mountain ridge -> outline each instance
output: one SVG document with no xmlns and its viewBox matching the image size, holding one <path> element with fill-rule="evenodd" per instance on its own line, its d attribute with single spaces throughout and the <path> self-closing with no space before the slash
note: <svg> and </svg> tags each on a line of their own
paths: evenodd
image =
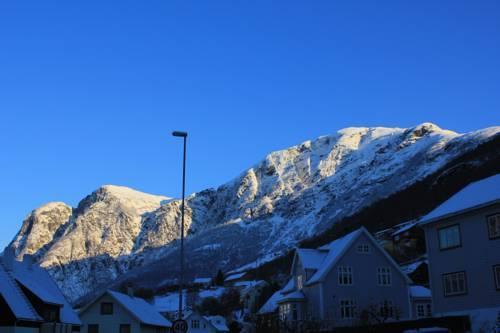
<svg viewBox="0 0 500 333">
<path fill-rule="evenodd" d="M 455 158 L 474 150 L 477 146 L 497 138 L 500 127 L 493 127 L 464 134 L 443 130 L 430 122 L 412 128 L 352 127 L 269 154 L 262 160 L 225 184 L 188 195 L 186 209 L 187 253 L 199 256 L 187 277 L 207 272 L 215 266 L 228 270 L 267 256 L 279 255 L 299 242 L 327 231 L 333 224 L 371 204 L 403 189 L 431 174 Z M 179 229 L 180 205 L 179 200 L 108 185 L 100 188 L 81 201 L 68 218 L 66 206 L 60 206 L 61 211 L 55 216 L 31 212 L 11 244 L 18 256 L 33 252 L 40 264 L 47 268 L 73 302 L 91 292 L 98 286 L 106 284 L 162 259 L 171 269 L 150 284 L 175 283 L 176 267 L 175 259 Z"/>
</svg>

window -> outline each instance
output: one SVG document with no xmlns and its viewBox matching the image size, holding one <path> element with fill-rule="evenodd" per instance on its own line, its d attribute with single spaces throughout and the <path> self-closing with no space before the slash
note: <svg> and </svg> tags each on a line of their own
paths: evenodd
<svg viewBox="0 0 500 333">
<path fill-rule="evenodd" d="M 122 333 L 129 333 L 131 332 L 131 328 L 130 324 L 120 324 L 120 328 L 119 332 Z"/>
<path fill-rule="evenodd" d="M 495 265 L 494 267 L 493 265 L 494 276 L 496 289 L 499 290 L 500 290 L 500 265 Z"/>
<path fill-rule="evenodd" d="M 293 303 L 295 304 L 292 304 L 292 319 L 294 320 L 298 320 L 298 315 L 297 304 Z"/>
<path fill-rule="evenodd" d="M 191 323 L 191 327 L 194 328 L 200 328 L 200 321 L 198 320 L 192 320 Z"/>
<path fill-rule="evenodd" d="M 496 215 L 491 215 L 487 217 L 488 230 L 489 238 L 492 239 L 500 238 L 500 214 L 494 214 Z"/>
<path fill-rule="evenodd" d="M 421 318 L 430 317 L 432 316 L 431 304 L 429 303 L 418 303 L 416 306 L 417 318 Z"/>
<path fill-rule="evenodd" d="M 450 273 L 443 275 L 443 288 L 445 296 L 449 296 L 462 295 L 467 293 L 466 280 L 466 275 L 464 271 L 460 272 Z"/>
<path fill-rule="evenodd" d="M 353 278 L 352 267 L 346 266 L 339 266 L 338 269 L 338 279 L 339 285 L 344 285 L 348 286 L 353 284 Z"/>
<path fill-rule="evenodd" d="M 439 245 L 441 250 L 456 248 L 461 246 L 461 238 L 459 225 L 452 225 L 438 230 L 439 238 Z"/>
<path fill-rule="evenodd" d="M 104 302 L 102 303 L 101 304 L 101 315 L 112 315 L 113 313 L 113 303 L 108 302 Z"/>
<path fill-rule="evenodd" d="M 300 290 L 304 289 L 303 288 L 303 277 L 302 275 L 298 275 L 297 278 L 297 288 Z"/>
<path fill-rule="evenodd" d="M 288 320 L 287 319 L 289 314 L 291 310 L 291 304 L 289 303 L 285 303 L 287 304 L 281 304 L 280 307 L 280 317 L 282 321 Z"/>
<path fill-rule="evenodd" d="M 341 299 L 340 302 L 340 315 L 341 319 L 351 319 L 355 318 L 355 314 L 356 310 L 355 302 L 351 299 Z"/>
<path fill-rule="evenodd" d="M 99 325 L 97 324 L 89 324 L 88 327 L 88 333 L 99 333 Z"/>
<path fill-rule="evenodd" d="M 422 318 L 426 317 L 425 312 L 425 305 L 423 304 L 417 304 L 417 309 L 416 307 L 417 312 L 417 316 L 418 318 Z"/>
<path fill-rule="evenodd" d="M 393 302 L 388 300 L 385 300 L 380 303 L 380 308 L 379 313 L 380 311 L 380 316 L 384 318 L 393 318 L 394 316 L 394 309 Z"/>
<path fill-rule="evenodd" d="M 369 244 L 363 243 L 357 245 L 357 252 L 361 254 L 368 254 L 370 252 L 370 248 Z"/>
<path fill-rule="evenodd" d="M 390 286 L 392 283 L 392 276 L 390 267 L 381 267 L 377 269 L 377 275 L 378 285 L 381 286 Z"/>
</svg>

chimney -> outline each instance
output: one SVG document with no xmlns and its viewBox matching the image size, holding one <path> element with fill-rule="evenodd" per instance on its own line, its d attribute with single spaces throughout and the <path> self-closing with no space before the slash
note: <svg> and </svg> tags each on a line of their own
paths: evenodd
<svg viewBox="0 0 500 333">
<path fill-rule="evenodd" d="M 134 297 L 134 293 L 133 288 L 129 286 L 128 288 L 127 286 L 126 292 L 127 290 L 127 295 L 131 297 Z"/>
<path fill-rule="evenodd" d="M 11 247 L 10 246 L 4 249 L 2 261 L 4 266 L 7 271 L 12 271 L 15 259 L 15 250 Z"/>
<path fill-rule="evenodd" d="M 33 265 L 34 259 L 33 255 L 29 254 L 24 254 L 22 263 L 24 267 L 28 269 L 29 270 L 33 270 Z"/>
</svg>

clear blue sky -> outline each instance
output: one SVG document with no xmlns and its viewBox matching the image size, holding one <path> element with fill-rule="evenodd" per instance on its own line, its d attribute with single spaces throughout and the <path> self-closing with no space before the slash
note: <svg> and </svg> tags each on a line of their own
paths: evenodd
<svg viewBox="0 0 500 333">
<path fill-rule="evenodd" d="M 329 1 L 77 1 L 25 0 L 0 2 L 0 203 L 0 247 L 7 244 L 18 229 L 24 216 L 33 208 L 50 201 L 64 201 L 72 205 L 102 184 L 119 184 L 154 193 L 176 196 L 180 193 L 180 142 L 170 137 L 171 129 L 189 130 L 188 192 L 216 186 L 234 177 L 270 152 L 350 126 L 411 126 L 430 120 L 443 127 L 462 132 L 500 124 L 500 1 Z"/>
</svg>

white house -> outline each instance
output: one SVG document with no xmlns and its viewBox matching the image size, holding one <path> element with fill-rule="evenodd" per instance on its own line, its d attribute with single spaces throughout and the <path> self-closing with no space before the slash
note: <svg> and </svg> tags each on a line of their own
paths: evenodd
<svg viewBox="0 0 500 333">
<path fill-rule="evenodd" d="M 183 316 L 186 321 L 188 325 L 188 333 L 228 333 L 229 331 L 225 318 L 221 316 L 204 316 L 195 311 L 186 311 Z"/>
<path fill-rule="evenodd" d="M 79 331 L 81 323 L 79 317 L 69 304 L 53 280 L 47 272 L 34 264 L 30 255 L 24 255 L 23 262 L 15 261 L 12 248 L 7 248 L 0 262 L 0 332 L 18 333 L 61 332 L 68 332 Z"/>
<path fill-rule="evenodd" d="M 172 325 L 170 321 L 164 317 L 150 304 L 143 299 L 129 294 L 125 294 L 109 290 L 102 294 L 86 306 L 80 312 L 80 316 L 83 324 L 82 333 L 167 333 Z"/>
</svg>

